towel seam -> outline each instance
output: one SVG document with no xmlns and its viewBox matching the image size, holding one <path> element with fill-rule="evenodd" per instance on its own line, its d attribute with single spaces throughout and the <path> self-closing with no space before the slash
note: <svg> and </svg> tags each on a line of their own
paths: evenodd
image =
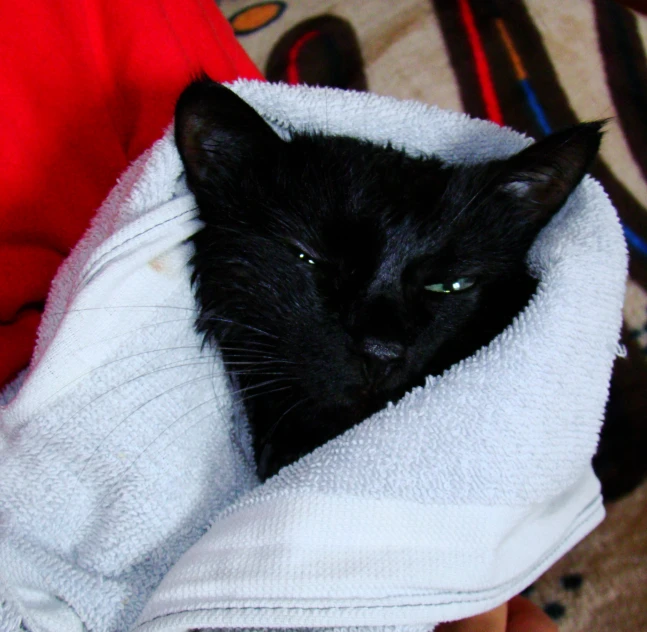
<svg viewBox="0 0 647 632">
<path fill-rule="evenodd" d="M 579 513 L 572 523 L 570 529 L 564 533 L 558 544 L 554 546 L 548 551 L 531 567 L 525 572 L 487 591 L 460 591 L 448 593 L 435 593 L 434 596 L 439 597 L 446 595 L 452 595 L 465 596 L 466 598 L 434 603 L 411 603 L 388 605 L 319 606 L 308 607 L 304 606 L 236 606 L 200 608 L 170 612 L 154 617 L 142 623 L 148 625 L 167 617 L 195 612 L 230 611 L 256 611 L 260 612 L 271 610 L 275 611 L 282 610 L 293 612 L 313 613 L 340 610 L 347 611 L 351 610 L 408 609 L 465 604 L 487 601 L 498 593 L 505 591 L 506 587 L 519 583 L 522 576 L 528 576 L 539 568 L 567 541 L 592 517 L 601 504 L 601 498 L 598 493 Z"/>
<path fill-rule="evenodd" d="M 91 264 L 91 268 L 83 274 L 79 280 L 78 288 L 81 288 L 95 276 L 105 264 L 105 259 L 127 244 L 156 229 L 185 216 L 193 213 L 196 208 L 192 208 L 145 229 L 131 236 L 115 245 L 101 255 Z"/>
</svg>

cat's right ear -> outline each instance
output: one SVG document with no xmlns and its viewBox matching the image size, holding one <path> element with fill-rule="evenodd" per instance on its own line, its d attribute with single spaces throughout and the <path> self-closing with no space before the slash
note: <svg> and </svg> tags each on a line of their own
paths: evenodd
<svg viewBox="0 0 647 632">
<path fill-rule="evenodd" d="M 175 141 L 184 164 L 189 185 L 193 188 L 231 177 L 240 177 L 239 168 L 253 152 L 271 150 L 271 144 L 284 143 L 266 121 L 249 105 L 231 90 L 222 85 L 205 78 L 194 82 L 185 89 L 177 102 L 175 114 Z"/>
<path fill-rule="evenodd" d="M 575 188 L 580 183 L 593 161 L 599 149 L 603 127 L 606 121 L 596 121 L 573 126 L 562 131 L 554 133 L 531 145 L 503 163 L 503 168 L 496 181 L 498 186 L 509 195 L 517 199 L 523 211 L 525 220 L 534 225 L 544 224 L 558 211 Z"/>
</svg>

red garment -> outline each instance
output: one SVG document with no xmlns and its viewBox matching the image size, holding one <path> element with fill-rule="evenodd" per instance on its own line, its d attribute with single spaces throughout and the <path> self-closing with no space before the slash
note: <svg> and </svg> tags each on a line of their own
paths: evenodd
<svg viewBox="0 0 647 632">
<path fill-rule="evenodd" d="M 239 44 L 213 0 L 30 0 L 26 2 L 3 2 L 0 6 L 0 246 L 0 386 L 29 362 L 47 290 L 57 268 L 86 229 L 91 217 L 127 165 L 160 136 L 170 122 L 177 97 L 190 79 L 204 71 L 215 80 L 226 81 L 239 77 L 262 78 Z"/>
</svg>

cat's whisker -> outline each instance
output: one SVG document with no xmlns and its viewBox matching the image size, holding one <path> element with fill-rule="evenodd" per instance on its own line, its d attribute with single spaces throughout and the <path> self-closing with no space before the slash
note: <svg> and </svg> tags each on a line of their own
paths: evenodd
<svg viewBox="0 0 647 632">
<path fill-rule="evenodd" d="M 128 336 L 162 325 L 174 324 L 180 322 L 187 322 L 195 320 L 193 316 L 189 316 L 181 318 L 160 321 L 152 322 L 133 329 L 127 329 L 122 332 L 111 334 L 110 338 L 99 338 L 84 346 L 79 347 L 78 351 L 85 351 L 101 344 L 112 343 L 120 338 Z"/>
<path fill-rule="evenodd" d="M 257 327 L 222 317 L 215 316 L 208 314 L 204 320 L 210 321 L 223 322 L 231 324 L 232 326 L 236 326 L 245 328 L 260 334 L 266 336 L 270 337 L 274 339 L 278 339 L 278 336 L 272 334 Z"/>
<path fill-rule="evenodd" d="M 137 353 L 119 357 L 97 366 L 81 374 L 72 380 L 63 385 L 44 400 L 43 403 L 46 403 L 54 399 L 57 395 L 70 386 L 81 380 L 90 376 L 94 373 L 111 365 L 127 360 L 150 354 L 158 354 L 179 350 L 188 350 L 199 351 L 198 345 L 183 345 L 172 347 L 163 347 L 141 351 Z M 183 358 L 181 361 L 189 360 L 191 358 Z M 173 365 L 164 365 L 162 368 Z"/>
<path fill-rule="evenodd" d="M 251 376 L 257 378 L 269 377 L 273 377 L 280 378 L 280 381 L 288 382 L 298 382 L 299 378 L 295 376 L 289 376 L 282 372 L 276 372 L 254 371 L 238 371 L 232 372 L 232 376 L 240 377 L 241 376 Z"/>
<path fill-rule="evenodd" d="M 78 380 L 88 376 L 97 371 L 117 363 L 150 354 L 156 354 L 156 356 L 163 353 L 182 350 L 192 350 L 194 353 L 200 349 L 197 345 L 178 345 L 180 346 L 168 347 L 162 347 L 154 349 L 150 349 L 114 359 L 95 367 L 77 378 L 65 386 L 68 386 Z M 191 359 L 189 358 L 184 358 L 179 361 Z"/>
<path fill-rule="evenodd" d="M 258 349 L 245 347 L 231 346 L 226 346 L 219 344 L 213 349 L 224 351 L 228 351 L 233 353 L 227 355 L 246 355 L 252 357 L 267 357 L 269 358 L 280 357 L 277 353 L 273 353 L 271 349 L 262 348 Z"/>
<path fill-rule="evenodd" d="M 232 353 L 227 353 L 225 359 L 226 363 L 230 358 L 244 358 L 246 357 L 251 359 L 272 360 L 281 360 L 280 356 L 268 353 L 266 350 L 256 350 L 234 349 Z M 285 362 L 293 363 L 290 360 Z M 227 350 L 227 348 L 220 348 Z"/>
<path fill-rule="evenodd" d="M 268 342 L 256 340 L 252 340 L 248 338 L 240 344 L 244 344 L 244 348 L 250 349 L 250 347 L 260 347 L 270 349 L 275 349 L 276 343 L 272 342 Z M 231 344 L 235 343 L 237 341 L 234 339 L 232 340 L 230 336 L 220 335 L 217 343 L 219 347 L 227 341 Z"/>
<path fill-rule="evenodd" d="M 244 387 L 233 392 L 232 395 L 236 395 L 242 392 L 247 392 L 258 389 L 261 389 L 266 386 L 281 382 L 282 380 L 281 378 L 277 378 L 260 383 Z"/>
<path fill-rule="evenodd" d="M 53 311 L 45 310 L 54 315 L 62 315 L 74 313 L 79 313 L 97 311 L 126 310 L 130 312 L 134 310 L 164 310 L 169 309 L 187 311 L 192 312 L 194 315 L 197 311 L 195 307 L 180 306 L 163 304 L 161 305 L 125 305 L 121 306 L 117 305 L 90 307 L 65 309 L 66 310 Z"/>
<path fill-rule="evenodd" d="M 286 372 L 285 368 L 280 365 L 276 365 L 268 362 L 269 366 L 258 366 L 254 363 L 242 362 L 231 368 L 227 367 L 230 372 L 237 375 L 248 374 L 269 374 L 268 371 L 272 371 L 276 373 L 274 374 L 288 376 L 292 378 L 297 379 L 295 375 L 290 375 Z"/>
<path fill-rule="evenodd" d="M 281 361 L 277 360 L 265 360 L 259 361 L 253 360 L 242 361 L 226 361 L 227 366 L 250 366 L 248 365 L 254 366 L 275 365 Z"/>
<path fill-rule="evenodd" d="M 128 474 L 137 464 L 153 445 L 157 443 L 159 439 L 171 431 L 183 419 L 196 410 L 206 405 L 212 404 L 218 398 L 211 398 L 195 406 L 179 417 L 175 419 L 140 451 L 132 461 L 121 472 L 119 477 L 103 495 L 95 505 L 101 507 L 114 491 L 118 490 L 124 480 Z M 187 433 L 197 425 L 215 414 L 213 409 L 190 424 L 188 428 L 184 429 L 181 436 Z M 161 447 L 155 454 L 161 454 L 179 437 L 174 437 L 173 440 Z M 72 537 L 72 541 L 87 523 L 86 522 L 77 528 Z M 151 480 L 151 483 L 143 488 L 140 493 L 145 493 L 156 482 Z"/>
<path fill-rule="evenodd" d="M 264 347 L 274 348 L 274 345 L 270 343 L 258 341 L 256 340 L 246 340 L 245 343 L 247 345 L 261 346 Z"/>
<path fill-rule="evenodd" d="M 281 392 L 288 390 L 292 388 L 292 386 L 285 386 L 278 388 L 251 394 L 241 398 L 237 400 L 239 404 L 247 402 L 253 399 L 262 395 L 266 395 Z"/>
<path fill-rule="evenodd" d="M 118 363 L 147 355 L 153 354 L 156 360 L 160 354 L 174 351 L 189 350 L 194 352 L 198 351 L 197 345 L 180 345 L 172 347 L 163 347 L 141 351 L 137 353 L 127 355 L 111 360 L 91 369 L 63 386 L 47 399 L 51 399 L 63 390 L 77 381 L 86 378 L 96 372 Z M 215 371 L 216 361 L 216 357 L 212 356 L 198 356 L 180 358 L 176 361 L 158 366 L 154 369 L 145 373 L 136 375 L 133 379 L 138 379 L 162 370 L 187 367 L 213 363 Z M 271 359 L 258 360 L 254 358 L 246 361 L 230 362 L 229 365 L 247 365 L 258 366 L 287 364 L 290 362 L 280 359 L 275 359 L 265 355 L 260 357 Z M 129 382 L 124 382 L 120 386 L 124 385 Z"/>
<path fill-rule="evenodd" d="M 478 189 L 458 211 L 454 213 L 448 225 L 451 226 L 458 221 L 461 217 L 469 208 L 474 201 L 500 176 L 500 168 Z M 441 197 L 441 201 L 443 201 L 448 190 L 446 188 Z M 494 196 L 492 191 L 485 201 L 489 201 Z M 480 204 L 484 202 L 483 200 L 480 200 Z"/>
<path fill-rule="evenodd" d="M 307 397 L 303 397 L 296 402 L 285 411 L 280 416 L 271 426 L 263 437 L 260 443 L 258 449 L 260 455 L 263 451 L 263 450 L 278 428 L 281 421 L 292 411 L 298 406 L 306 402 L 308 398 Z"/>
<path fill-rule="evenodd" d="M 58 427 L 53 430 L 51 439 L 44 444 L 36 456 L 41 456 L 61 430 L 78 419 L 84 411 L 103 398 L 110 395 L 119 389 L 138 380 L 163 371 L 196 366 L 213 364 L 213 359 L 206 357 L 199 357 L 191 361 L 182 361 L 168 364 L 137 375 L 115 385 L 98 395 L 78 409 L 69 417 L 64 419 Z M 50 397 L 55 397 L 55 393 Z M 180 386 L 181 384 L 173 386 Z"/>
<path fill-rule="evenodd" d="M 103 343 L 110 343 L 119 338 L 137 333 L 153 327 L 181 322 L 195 321 L 196 308 L 185 308 L 177 306 L 168 306 L 168 308 L 175 310 L 183 310 L 191 312 L 186 317 L 163 320 L 158 320 L 150 322 L 133 329 L 126 329 L 122 332 L 111 334 L 111 337 L 107 339 L 100 338 L 85 346 L 78 350 L 86 350 Z M 52 314 L 64 316 L 70 314 L 97 311 L 102 311 L 106 312 L 115 309 L 131 309 L 135 310 L 140 307 L 143 309 L 160 309 L 164 310 L 167 306 L 134 306 L 130 307 L 126 306 L 111 306 L 108 307 L 78 308 L 56 312 L 52 312 Z"/>
<path fill-rule="evenodd" d="M 119 422 L 103 437 L 93 452 L 89 456 L 79 475 L 80 477 L 87 467 L 93 460 L 94 457 L 104 445 L 106 441 L 134 415 L 145 407 L 156 401 L 162 397 L 166 396 L 172 391 L 178 388 L 199 382 L 206 379 L 212 379 L 212 374 L 198 376 L 176 384 L 142 403 L 134 409 Z"/>
<path fill-rule="evenodd" d="M 288 361 L 278 358 L 272 358 L 259 360 L 256 358 L 240 355 L 235 357 L 240 359 L 232 360 L 228 357 L 225 361 L 225 365 L 228 369 L 230 367 L 241 366 L 264 367 L 268 366 L 273 367 L 281 367 L 290 368 L 296 366 L 295 362 Z"/>
</svg>

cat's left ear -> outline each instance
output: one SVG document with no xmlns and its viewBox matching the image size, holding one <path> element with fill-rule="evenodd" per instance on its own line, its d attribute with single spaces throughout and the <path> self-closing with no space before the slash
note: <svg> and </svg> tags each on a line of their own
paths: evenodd
<svg viewBox="0 0 647 632">
<path fill-rule="evenodd" d="M 523 208 L 526 219 L 532 223 L 544 223 L 558 211 L 589 169 L 599 149 L 605 120 L 577 125 L 560 132 L 555 133 L 535 143 L 509 159 L 503 162 L 500 176 L 496 178 L 497 188 L 517 199 Z"/>
<path fill-rule="evenodd" d="M 240 177 L 240 167 L 252 157 L 262 153 L 275 151 L 283 142 L 267 122 L 248 104 L 230 89 L 207 78 L 192 83 L 181 95 L 176 106 L 175 119 L 175 140 L 185 168 L 189 185 L 195 189 L 213 182 L 220 182 L 224 179 Z"/>
</svg>

